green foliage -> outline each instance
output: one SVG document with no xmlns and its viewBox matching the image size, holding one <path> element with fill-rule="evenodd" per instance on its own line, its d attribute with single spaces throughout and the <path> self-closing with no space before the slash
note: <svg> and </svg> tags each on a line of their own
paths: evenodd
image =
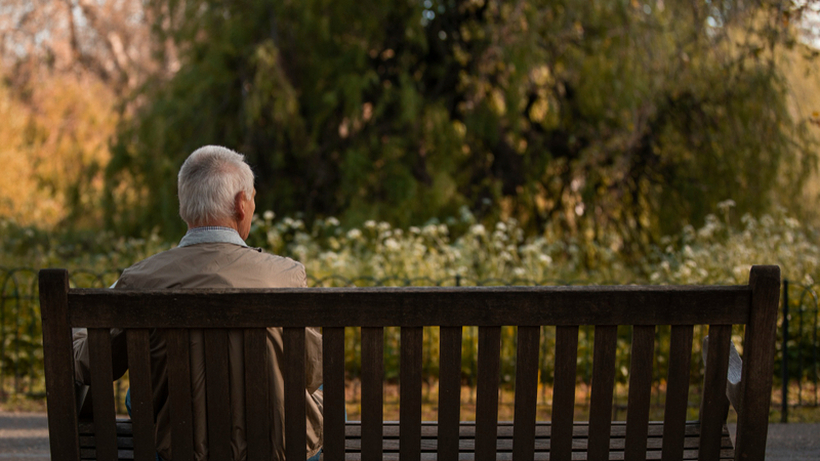
<svg viewBox="0 0 820 461">
<path fill-rule="evenodd" d="M 157 226 L 167 238 L 183 229 L 176 216 L 175 173 L 184 158 L 201 144 L 224 144 L 245 153 L 257 173 L 258 207 L 301 218 L 306 224 L 334 215 L 355 226 L 373 220 L 405 228 L 415 223 L 456 215 L 465 206 L 485 225 L 513 218 L 529 236 L 553 222 L 556 233 L 585 241 L 600 240 L 639 258 L 649 244 L 691 222 L 701 222 L 717 201 L 735 196 L 739 213 L 773 211 L 778 196 L 794 197 L 815 165 L 804 121 L 792 118 L 787 108 L 786 87 L 772 58 L 778 45 L 793 43 L 771 4 L 726 2 L 727 8 L 674 2 L 439 0 L 395 2 L 317 0 L 294 2 L 196 0 L 152 3 L 153 13 L 173 26 L 159 33 L 179 48 L 181 69 L 167 81 L 152 82 L 137 97 L 143 103 L 133 119 L 121 125 L 108 169 L 108 217 L 111 228 L 134 235 Z"/>
<path fill-rule="evenodd" d="M 550 226 L 538 237 L 527 237 L 521 225 L 513 218 L 485 228 L 467 209 L 444 222 L 399 228 L 385 222 L 367 221 L 360 227 L 344 227 L 335 217 L 315 221 L 309 228 L 302 220 L 287 218 L 276 220 L 272 211 L 265 212 L 253 222 L 249 243 L 302 261 L 306 265 L 310 286 L 384 285 L 569 284 L 650 283 L 695 284 L 746 283 L 751 264 L 777 264 L 792 282 L 791 317 L 793 336 L 789 344 L 792 376 L 815 376 L 814 364 L 808 359 L 817 345 L 812 336 L 817 317 L 816 280 L 820 273 L 820 248 L 817 229 L 808 227 L 782 211 L 756 218 L 744 214 L 739 220 L 733 216 L 734 203 L 727 201 L 719 204 L 720 216 L 709 215 L 702 227 L 686 226 L 680 233 L 665 238 L 638 264 L 629 264 L 622 254 L 596 240 L 561 240 Z M 74 286 L 108 286 L 117 278 L 120 269 L 170 246 L 155 236 L 147 240 L 118 238 L 105 233 L 94 236 L 56 236 L 5 223 L 1 266 L 65 267 L 72 270 Z M 19 369 L 36 382 L 41 365 L 36 306 L 34 294 L 36 270 L 3 270 L 3 297 L 10 300 L 1 309 L 4 336 L 2 369 L 7 377 Z M 438 327 L 424 328 L 423 376 L 431 381 L 438 375 Z M 464 329 L 462 376 L 467 384 L 474 384 L 476 372 L 477 329 L 470 327 Z M 578 356 L 579 382 L 588 383 L 590 379 L 594 328 L 585 326 L 580 329 Z M 514 384 L 516 328 L 502 329 L 502 383 Z M 541 328 L 540 380 L 551 385 L 555 336 L 553 327 Z M 390 327 L 385 330 L 385 379 L 394 380 L 398 377 L 399 331 Z M 628 381 L 631 328 L 618 330 L 617 381 L 622 384 Z M 346 359 L 352 379 L 361 372 L 359 330 L 351 328 L 346 333 Z M 700 380 L 699 346 L 706 328 L 697 328 L 692 363 L 693 384 Z M 656 328 L 658 357 L 668 353 L 668 326 Z M 666 377 L 666 363 L 658 358 L 653 368 L 658 384 Z M 742 346 L 742 331 L 737 330 L 732 340 Z"/>
</svg>

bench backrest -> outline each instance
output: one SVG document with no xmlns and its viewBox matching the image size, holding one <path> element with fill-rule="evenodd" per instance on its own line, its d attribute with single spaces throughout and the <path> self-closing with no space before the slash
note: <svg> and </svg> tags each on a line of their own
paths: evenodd
<svg viewBox="0 0 820 461">
<path fill-rule="evenodd" d="M 593 375 L 589 426 L 588 459 L 608 459 L 618 325 L 633 326 L 626 432 L 626 459 L 645 459 L 655 326 L 672 325 L 664 421 L 663 459 L 679 459 L 683 446 L 694 325 L 709 325 L 710 342 L 702 397 L 700 459 L 717 459 L 726 406 L 725 388 L 732 325 L 745 325 L 741 402 L 737 429 L 736 460 L 764 459 L 771 389 L 780 274 L 777 266 L 754 266 L 747 286 L 634 286 L 439 288 L 315 288 L 303 289 L 131 291 L 88 289 L 70 289 L 66 270 L 44 270 L 39 273 L 51 449 L 53 455 L 78 460 L 77 411 L 74 397 L 71 328 L 88 327 L 97 454 L 101 460 L 117 458 L 109 328 L 126 328 L 132 397 L 135 459 L 154 459 L 153 422 L 150 392 L 148 339 L 150 328 L 168 329 L 168 361 L 174 459 L 189 459 L 192 448 L 188 330 L 205 329 L 207 370 L 225 370 L 227 329 L 244 329 L 247 431 L 249 459 L 270 459 L 264 365 L 264 326 L 283 327 L 285 379 L 285 442 L 289 460 L 305 457 L 304 326 L 323 327 L 324 423 L 324 460 L 344 459 L 344 327 L 361 326 L 362 397 L 361 436 L 363 459 L 380 459 L 382 450 L 383 366 L 383 328 L 401 327 L 400 386 L 400 459 L 418 459 L 421 436 L 422 356 L 422 326 L 440 326 L 439 427 L 439 459 L 458 459 L 462 326 L 478 326 L 478 372 L 476 406 L 476 460 L 496 458 L 501 325 L 517 326 L 513 459 L 533 459 L 540 326 L 556 325 L 551 459 L 571 459 L 579 325 L 594 325 Z M 207 374 L 210 453 L 230 453 L 229 415 L 226 373 Z"/>
</svg>

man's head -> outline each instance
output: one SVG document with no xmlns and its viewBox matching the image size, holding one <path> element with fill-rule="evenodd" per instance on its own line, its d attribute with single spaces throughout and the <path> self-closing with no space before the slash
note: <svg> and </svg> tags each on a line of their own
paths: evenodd
<svg viewBox="0 0 820 461">
<path fill-rule="evenodd" d="M 189 228 L 205 226 L 223 226 L 235 228 L 243 239 L 247 238 L 250 227 L 251 218 L 255 209 L 254 196 L 255 196 L 253 172 L 244 160 L 244 156 L 224 147 L 218 146 L 205 146 L 194 151 L 183 164 L 178 175 L 178 193 L 180 204 L 180 216 L 188 224 Z"/>
</svg>

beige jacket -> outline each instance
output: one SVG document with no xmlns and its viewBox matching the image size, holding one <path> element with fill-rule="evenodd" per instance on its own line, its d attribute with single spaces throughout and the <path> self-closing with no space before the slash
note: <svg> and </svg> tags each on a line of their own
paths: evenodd
<svg viewBox="0 0 820 461">
<path fill-rule="evenodd" d="M 180 247 L 155 255 L 126 269 L 114 289 L 215 288 L 253 288 L 306 287 L 306 275 L 303 265 L 291 259 L 265 253 L 260 250 L 229 243 L 201 243 L 195 245 Z M 306 334 L 306 393 L 307 435 L 306 458 L 315 454 L 322 447 L 322 423 L 323 391 L 318 389 L 322 381 L 322 348 L 321 335 L 312 328 L 308 328 Z M 171 460 L 170 409 L 167 400 L 166 342 L 161 330 L 153 330 L 150 337 L 153 394 L 156 428 L 157 451 L 164 460 Z M 245 460 L 247 456 L 245 435 L 244 392 L 243 336 L 241 331 L 232 331 L 229 335 L 229 370 L 232 428 L 232 448 L 234 460 Z M 283 348 L 281 328 L 268 328 L 268 352 L 267 357 L 271 374 L 270 384 L 273 460 L 284 460 L 284 394 L 283 373 L 280 366 Z M 202 330 L 193 330 L 190 335 L 191 371 L 194 413 L 195 456 L 197 460 L 208 460 L 204 351 Z M 88 353 L 84 333 L 75 334 L 74 346 L 76 379 L 86 384 L 90 382 Z M 112 330 L 112 344 L 115 362 L 128 364 L 123 331 Z"/>
</svg>

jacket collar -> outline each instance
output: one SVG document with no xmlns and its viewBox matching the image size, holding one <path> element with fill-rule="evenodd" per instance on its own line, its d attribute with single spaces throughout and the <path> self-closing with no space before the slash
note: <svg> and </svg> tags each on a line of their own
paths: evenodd
<svg viewBox="0 0 820 461">
<path fill-rule="evenodd" d="M 248 247 L 235 229 L 224 227 L 215 227 L 209 226 L 207 227 L 198 227 L 189 229 L 180 241 L 178 247 L 183 247 L 205 243 L 227 243 Z"/>
</svg>

